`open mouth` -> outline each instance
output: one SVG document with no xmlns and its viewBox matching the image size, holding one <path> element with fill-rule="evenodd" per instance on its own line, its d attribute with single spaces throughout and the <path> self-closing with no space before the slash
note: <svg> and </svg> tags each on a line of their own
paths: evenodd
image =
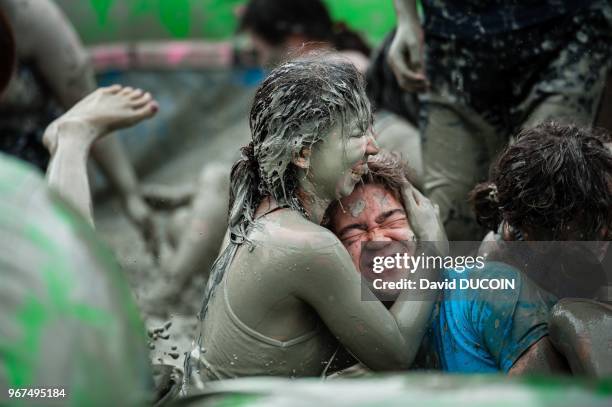
<svg viewBox="0 0 612 407">
<path fill-rule="evenodd" d="M 367 163 L 361 163 L 351 168 L 351 178 L 356 181 L 360 181 L 363 176 L 364 175 L 368 173 L 368 167 Z"/>
</svg>

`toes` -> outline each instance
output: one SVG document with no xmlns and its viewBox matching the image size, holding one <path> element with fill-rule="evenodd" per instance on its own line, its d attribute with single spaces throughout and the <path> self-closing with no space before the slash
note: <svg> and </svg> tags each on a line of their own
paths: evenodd
<svg viewBox="0 0 612 407">
<path fill-rule="evenodd" d="M 131 107 L 137 109 L 142 107 L 151 102 L 153 99 L 150 93 L 146 92 L 146 93 L 142 95 L 138 98 L 134 100 L 130 103 Z"/>
<path fill-rule="evenodd" d="M 157 112 L 159 108 L 157 102 L 153 101 L 145 105 L 137 109 L 136 109 L 135 113 L 138 117 L 143 118 L 148 118 L 154 116 Z"/>
<path fill-rule="evenodd" d="M 122 88 L 122 86 L 117 84 L 114 84 L 114 85 L 107 87 L 100 88 L 103 93 L 112 94 L 117 94 Z"/>
<path fill-rule="evenodd" d="M 142 97 L 145 92 L 141 89 L 136 88 L 132 93 L 131 92 L 130 99 L 134 100 L 139 98 Z"/>
<path fill-rule="evenodd" d="M 122 95 L 128 96 L 135 90 L 131 87 L 127 86 L 128 87 L 123 88 L 120 93 Z"/>
</svg>

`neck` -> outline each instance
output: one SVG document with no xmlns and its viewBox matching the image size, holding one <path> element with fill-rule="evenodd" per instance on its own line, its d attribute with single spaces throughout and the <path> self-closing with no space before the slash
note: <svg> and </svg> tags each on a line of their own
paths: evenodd
<svg viewBox="0 0 612 407">
<path fill-rule="evenodd" d="M 332 201 L 333 199 L 329 197 L 322 197 L 320 193 L 318 193 L 312 183 L 304 173 L 300 180 L 300 187 L 298 191 L 298 196 L 305 210 L 309 220 L 317 224 L 321 224 L 326 210 Z"/>
</svg>

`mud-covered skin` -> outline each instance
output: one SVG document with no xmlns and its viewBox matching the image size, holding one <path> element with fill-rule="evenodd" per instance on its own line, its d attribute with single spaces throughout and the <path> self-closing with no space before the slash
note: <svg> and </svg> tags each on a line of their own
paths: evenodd
<svg viewBox="0 0 612 407">
<path fill-rule="evenodd" d="M 534 344 L 524 353 L 519 358 L 508 372 L 508 376 L 533 375 L 547 375 L 563 373 L 569 373 L 570 371 L 566 361 L 562 354 L 559 353 L 552 344 L 549 336 L 545 336 Z"/>
<path fill-rule="evenodd" d="M 486 297 L 474 292 L 469 298 L 471 303 L 461 310 L 448 311 L 449 304 L 444 301 L 457 301 L 458 299 L 442 295 L 437 302 L 426 334 L 413 368 L 441 369 L 458 372 L 478 372 L 504 370 L 513 375 L 560 372 L 567 370 L 561 357 L 550 344 L 544 326 L 550 306 L 543 300 L 538 288 L 530 282 L 522 280 L 518 302 L 506 297 L 507 307 L 496 306 L 495 301 L 503 301 L 500 296 Z M 398 242 L 414 240 L 415 236 L 406 214 L 418 225 L 420 220 L 413 213 L 407 212 L 395 196 L 381 184 L 366 184 L 356 188 L 330 216 L 330 228 L 339 238 L 347 249 L 358 270 L 362 255 L 362 243 L 373 242 Z M 384 277 L 388 281 L 406 277 L 404 271 L 387 271 Z M 468 355 L 458 364 L 449 358 L 448 349 L 453 349 L 452 353 Z M 359 270 L 368 281 L 379 277 L 366 268 Z M 398 249 L 397 244 L 390 253 L 385 253 L 385 245 L 379 248 L 374 255 L 393 255 Z M 496 320 L 496 330 L 481 321 L 482 314 L 486 321 Z M 478 315 L 475 310 L 483 306 L 489 312 Z M 466 332 L 478 332 L 467 340 L 462 340 Z M 457 321 L 463 318 L 464 312 L 469 314 L 464 325 Z M 442 320 L 441 311 L 454 318 Z M 400 292 L 386 291 L 387 296 L 397 296 Z M 470 349 L 471 342 L 476 340 L 476 347 Z M 443 324 L 444 328 L 438 329 Z"/>
<path fill-rule="evenodd" d="M 257 91 L 251 114 L 252 143 L 243 150 L 243 158 L 236 163 L 232 171 L 229 229 L 224 249 L 212 268 L 200 316 L 202 323 L 199 338 L 186 361 L 186 372 L 192 382 L 251 374 L 263 375 L 310 376 L 322 374 L 338 340 L 362 362 L 375 370 L 401 369 L 409 366 L 416 351 L 432 306 L 431 301 L 399 302 L 388 311 L 379 301 L 362 301 L 360 277 L 343 245 L 332 233 L 319 225 L 326 209 L 333 199 L 348 195 L 361 177 L 368 155 L 378 152 L 369 130 L 371 113 L 361 78 L 352 66 L 336 59 L 315 57 L 290 61 L 272 72 Z M 258 335 L 233 335 L 226 329 L 215 328 L 245 325 L 244 331 L 255 331 Z M 309 333 L 308 340 L 287 349 L 277 342 L 286 342 Z M 230 307 L 236 317 L 228 320 Z M 299 347 L 309 343 L 308 353 Z M 270 342 L 278 344 L 270 349 Z"/>
<path fill-rule="evenodd" d="M 145 331 L 127 284 L 112 255 L 98 240 L 91 229 L 75 211 L 50 191 L 35 170 L 2 154 L 0 160 L 0 267 L 0 388 L 41 388 L 54 387 L 66 389 L 67 398 L 58 402 L 64 405 L 143 405 L 151 399 L 151 375 L 145 343 Z"/>
<path fill-rule="evenodd" d="M 277 348 L 276 353 L 255 342 L 247 354 L 241 352 L 243 345 L 235 342 L 236 337 L 224 337 L 222 329 L 209 329 L 224 322 L 217 319 L 223 291 L 219 288 L 211 304 L 211 308 L 202 326 L 202 356 L 215 370 L 224 372 L 222 377 L 237 377 L 243 373 L 252 375 L 313 376 L 320 374 L 337 346 L 335 337 L 363 363 L 374 370 L 388 370 L 408 368 L 414 348 L 402 335 L 421 336 L 418 326 L 412 326 L 413 318 L 420 313 L 429 316 L 430 308 L 418 302 L 399 301 L 388 311 L 380 301 L 361 301 L 361 281 L 350 257 L 340 241 L 327 230 L 307 220 L 290 210 L 282 210 L 267 215 L 256 223 L 252 234 L 253 250 L 246 248 L 238 252 L 226 279 L 229 301 L 235 313 L 243 323 L 265 336 L 281 341 L 287 341 L 318 329 L 310 341 L 288 349 Z M 202 375 L 209 379 L 216 377 L 208 370 L 202 367 Z M 313 342 L 318 344 L 313 350 Z"/>
<path fill-rule="evenodd" d="M 367 269 L 360 269 L 360 263 L 362 259 L 362 244 L 372 241 L 379 242 L 388 242 L 395 241 L 400 242 L 417 240 L 411 228 L 407 213 L 399 200 L 382 185 L 374 184 L 367 184 L 356 188 L 351 195 L 343 199 L 340 206 L 331 217 L 330 228 L 341 241 L 351 257 L 355 266 L 369 283 L 380 276 Z M 401 278 L 405 278 L 405 270 L 386 270 L 385 275 L 385 281 L 397 281 Z M 393 255 L 398 249 L 398 245 L 393 246 L 390 253 L 385 253 L 385 248 L 381 248 L 370 255 Z M 399 295 L 399 290 L 393 290 L 385 294 Z"/>
<path fill-rule="evenodd" d="M 154 115 L 159 107 L 149 93 L 136 89 L 116 85 L 106 88 L 100 88 L 80 101 L 67 112 L 49 126 L 45 133 L 43 140 L 52 157 L 47 172 L 48 184 L 69 202 L 93 225 L 93 219 L 91 195 L 87 173 L 87 163 L 90 150 L 96 141 L 116 129 L 128 127 Z"/>
<path fill-rule="evenodd" d="M 96 89 L 94 73 L 87 54 L 76 33 L 62 11 L 51 0 L 0 0 L 0 8 L 6 13 L 15 34 L 18 61 L 16 74 L 6 93 L 0 100 L 0 129 L 11 133 L 3 136 L 9 138 L 8 148 L 23 158 L 30 158 L 44 171 L 47 158 L 40 144 L 42 131 L 59 113 L 58 108 L 67 109 Z M 142 230 L 146 238 L 156 239 L 149 209 L 140 198 L 136 176 L 122 147 L 116 137 L 108 137 L 95 145 L 92 151 L 93 157 L 109 180 L 121 195 L 129 218 Z"/>
<path fill-rule="evenodd" d="M 476 224 L 466 199 L 468 191 L 486 176 L 489 163 L 517 130 L 550 119 L 588 125 L 593 123 L 607 73 L 612 63 L 612 11 L 609 5 L 601 4 L 582 10 L 575 15 L 561 16 L 534 26 L 519 30 L 467 39 L 450 39 L 427 32 L 425 49 L 427 78 L 431 85 L 430 93 L 424 98 L 425 119 L 423 124 L 424 138 L 425 188 L 432 200 L 438 204 L 451 240 L 477 240 L 484 234 Z"/>
<path fill-rule="evenodd" d="M 592 300 L 567 298 L 559 301 L 551 311 L 549 322 L 551 340 L 554 345 L 566 358 L 574 374 L 579 374 L 598 377 L 609 377 L 612 373 L 612 359 L 610 349 L 612 345 L 612 306 Z"/>
</svg>

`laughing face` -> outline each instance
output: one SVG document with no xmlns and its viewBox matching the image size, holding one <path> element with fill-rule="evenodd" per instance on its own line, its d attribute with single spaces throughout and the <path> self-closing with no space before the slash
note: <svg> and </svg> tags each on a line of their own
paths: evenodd
<svg viewBox="0 0 612 407">
<path fill-rule="evenodd" d="M 310 168 L 308 172 L 308 176 L 320 195 L 330 199 L 340 199 L 350 195 L 361 178 L 367 171 L 367 162 L 368 156 L 378 153 L 378 148 L 370 130 L 364 132 L 356 123 L 345 127 L 338 123 L 331 129 L 327 138 L 313 147 L 310 159 Z"/>
</svg>

